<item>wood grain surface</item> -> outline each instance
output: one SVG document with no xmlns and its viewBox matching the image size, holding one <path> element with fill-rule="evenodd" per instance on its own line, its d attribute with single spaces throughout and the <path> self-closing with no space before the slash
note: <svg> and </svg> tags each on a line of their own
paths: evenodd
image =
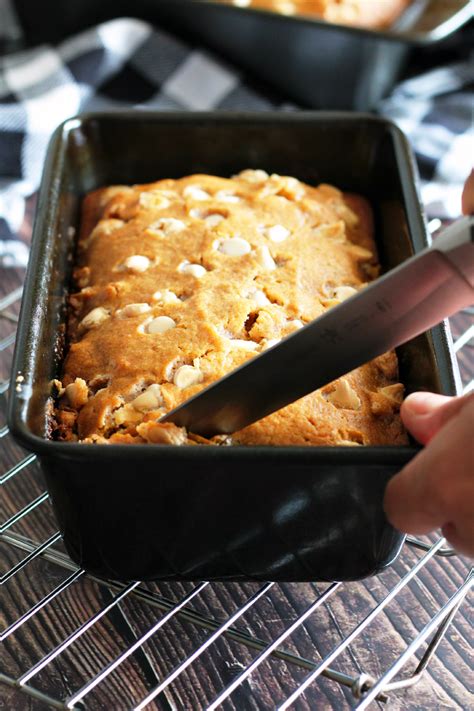
<svg viewBox="0 0 474 711">
<path fill-rule="evenodd" d="M 290 658 L 269 657 L 221 706 L 228 711 L 271 710 L 288 697 L 313 667 L 351 632 L 412 568 L 424 553 L 406 546 L 394 565 L 379 576 L 360 582 L 341 585 L 277 650 L 290 654 Z M 208 586 L 183 609 L 186 614 L 176 614 L 85 697 L 84 709 L 131 709 L 201 645 L 262 586 L 258 584 L 215 583 Z M 234 624 L 230 635 L 222 636 L 192 662 L 172 684 L 149 705 L 148 709 L 204 709 L 266 646 L 292 624 L 328 587 L 328 584 L 277 584 Z M 165 612 L 193 589 L 193 584 L 142 584 L 30 681 L 30 686 L 57 702 L 63 702 L 120 655 L 164 616 Z M 469 571 L 468 561 L 457 557 L 432 559 L 330 667 L 355 679 L 362 671 L 378 679 L 462 583 Z M 0 654 L 0 673 L 14 681 L 105 606 L 123 588 L 82 575 L 4 641 Z M 387 708 L 394 711 L 405 709 L 467 709 L 472 701 L 471 649 L 472 637 L 468 602 L 463 603 L 420 683 L 412 688 L 391 694 Z M 59 542 L 7 580 L 1 589 L 1 630 L 6 629 L 70 576 L 76 566 L 64 567 L 64 552 Z M 48 539 L 57 530 L 48 499 L 11 526 L 0 539 L 1 576 L 25 559 L 30 544 L 34 546 Z M 0 520 L 4 522 L 46 492 L 39 465 L 33 462 L 5 482 L 2 488 Z M 356 702 L 349 688 L 321 676 L 292 707 L 301 711 L 351 708 Z M 52 706 L 5 683 L 0 685 L 0 708 L 39 711 Z M 27 455 L 8 434 L 0 440 L 0 478 Z M 7 307 L 0 319 L 0 341 L 14 334 L 19 299 Z M 24 273 L 12 269 L 0 271 L 0 298 L 21 285 Z M 472 346 L 466 346 L 459 355 L 465 383 L 473 377 Z M 0 381 L 8 377 L 12 354 L 12 345 L 0 353 Z M 462 315 L 453 320 L 453 332 L 456 338 L 472 324 L 472 316 Z M 402 673 L 403 678 L 412 674 L 418 661 L 411 659 Z M 4 425 L 5 396 L 0 394 L 0 428 Z M 55 559 L 51 551 L 57 551 L 61 556 Z"/>
</svg>

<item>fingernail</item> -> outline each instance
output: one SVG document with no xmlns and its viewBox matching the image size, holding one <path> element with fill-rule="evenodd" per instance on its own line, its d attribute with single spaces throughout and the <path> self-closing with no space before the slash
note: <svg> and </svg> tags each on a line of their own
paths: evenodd
<svg viewBox="0 0 474 711">
<path fill-rule="evenodd" d="M 439 396 L 428 392 L 419 392 L 408 396 L 404 403 L 404 409 L 409 409 L 411 413 L 417 416 L 424 416 L 432 413 L 434 406 L 438 404 L 439 400 L 438 401 Z"/>
</svg>

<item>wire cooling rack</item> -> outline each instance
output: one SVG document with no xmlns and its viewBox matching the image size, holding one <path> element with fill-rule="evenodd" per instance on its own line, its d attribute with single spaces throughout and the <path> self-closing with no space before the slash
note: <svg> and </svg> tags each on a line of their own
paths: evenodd
<svg viewBox="0 0 474 711">
<path fill-rule="evenodd" d="M 25 709 L 237 709 L 363 709 L 390 700 L 390 709 L 425 708 L 467 708 L 469 666 L 465 656 L 471 634 L 463 603 L 474 581 L 473 572 L 439 537 L 423 541 L 409 538 L 397 562 L 380 576 L 358 583 L 309 584 L 133 583 L 127 585 L 96 579 L 77 567 L 64 553 L 36 458 L 22 451 L 10 438 L 4 414 L 15 329 L 21 295 L 21 275 L 12 271 L 0 283 L 0 415 L 2 506 L 0 536 L 2 568 L 2 612 L 0 694 L 6 708 Z M 466 392 L 473 389 L 471 352 L 474 338 L 472 311 L 466 311 L 454 323 L 455 349 L 461 360 Z"/>
</svg>

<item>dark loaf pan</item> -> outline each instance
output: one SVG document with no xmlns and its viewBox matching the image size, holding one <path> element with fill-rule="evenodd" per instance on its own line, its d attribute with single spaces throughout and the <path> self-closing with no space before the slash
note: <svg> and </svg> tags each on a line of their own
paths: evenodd
<svg viewBox="0 0 474 711">
<path fill-rule="evenodd" d="M 68 121 L 57 130 L 51 142 L 44 171 L 15 352 L 8 416 L 12 433 L 25 447 L 38 454 L 68 552 L 77 563 L 96 575 L 118 579 L 202 579 L 343 580 L 360 578 L 379 572 L 395 559 L 404 538 L 387 523 L 381 506 L 386 482 L 417 453 L 417 447 L 314 448 L 125 446 L 64 443 L 47 440 L 50 379 L 59 376 L 64 350 L 65 311 L 81 197 L 88 191 L 104 184 L 143 182 L 201 172 L 228 176 L 248 166 L 295 176 L 313 185 L 323 181 L 367 195 L 375 210 L 377 239 L 384 268 L 389 268 L 425 246 L 428 240 L 417 194 L 417 173 L 407 142 L 397 128 L 385 120 L 363 115 L 322 113 L 274 114 L 167 114 L 136 112 L 82 116 Z M 401 376 L 409 391 L 422 388 L 449 394 L 456 393 L 456 373 L 446 325 L 442 325 L 399 349 Z"/>
<path fill-rule="evenodd" d="M 308 108 L 365 111 L 376 107 L 379 102 L 393 88 L 413 50 L 431 47 L 449 38 L 473 16 L 469 0 L 416 0 L 390 29 L 379 31 L 333 24 L 314 17 L 283 14 L 252 7 L 245 8 L 222 4 L 216 0 L 160 0 L 156 5 L 156 16 L 160 23 L 178 35 L 186 33 L 190 39 L 206 45 L 268 82 L 290 99 Z"/>
<path fill-rule="evenodd" d="M 471 0 L 415 0 L 413 5 L 392 28 L 383 32 L 342 26 L 307 17 L 289 16 L 270 11 L 224 5 L 214 0 L 81 0 L 68 0 L 66 13 L 63 0 L 44 0 L 36 5 L 29 0 L 16 0 L 15 5 L 28 43 L 54 42 L 97 23 L 124 16 L 143 19 L 186 39 L 213 50 L 277 89 L 286 99 L 317 109 L 355 110 L 364 111 L 375 107 L 394 85 L 412 51 L 441 45 L 472 18 Z"/>
</svg>

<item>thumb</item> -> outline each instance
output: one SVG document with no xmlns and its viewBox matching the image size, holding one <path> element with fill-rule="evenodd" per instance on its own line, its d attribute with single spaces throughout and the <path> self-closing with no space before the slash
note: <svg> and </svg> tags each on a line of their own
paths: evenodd
<svg viewBox="0 0 474 711">
<path fill-rule="evenodd" d="M 402 470 L 389 481 L 385 494 L 384 506 L 387 517 L 395 527 L 405 532 L 417 535 L 425 534 L 442 526 L 445 535 L 458 550 L 474 556 L 474 476 L 474 450 L 472 434 L 472 423 L 474 419 L 474 399 L 461 413 L 454 415 L 432 440 L 428 447 L 419 452 Z"/>
<path fill-rule="evenodd" d="M 427 392 L 417 392 L 407 397 L 401 407 L 401 415 L 404 425 L 414 438 L 422 444 L 427 444 L 447 422 L 457 414 L 474 399 L 474 392 L 462 397 L 449 397 Z"/>
</svg>

